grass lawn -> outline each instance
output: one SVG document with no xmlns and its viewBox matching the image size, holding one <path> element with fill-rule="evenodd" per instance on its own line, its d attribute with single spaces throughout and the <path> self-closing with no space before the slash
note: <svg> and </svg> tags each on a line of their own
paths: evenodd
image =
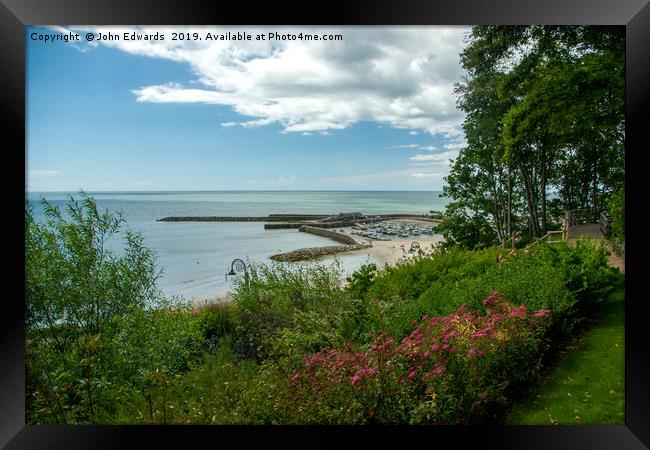
<svg viewBox="0 0 650 450">
<path fill-rule="evenodd" d="M 523 401 L 517 403 L 505 418 L 505 423 L 531 425 L 554 424 L 560 425 L 583 424 L 599 425 L 604 424 L 624 424 L 624 290 L 620 289 L 611 294 L 602 308 L 596 324 L 587 331 L 574 350 L 567 354 L 557 365 L 555 369 L 542 380 L 538 388 L 530 392 Z"/>
</svg>

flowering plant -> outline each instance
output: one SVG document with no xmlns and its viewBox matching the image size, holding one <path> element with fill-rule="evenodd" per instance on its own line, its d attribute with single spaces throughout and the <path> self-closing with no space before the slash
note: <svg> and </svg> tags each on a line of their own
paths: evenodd
<svg viewBox="0 0 650 450">
<path fill-rule="evenodd" d="M 346 423 L 467 423 L 490 412 L 491 406 L 504 402 L 510 384 L 525 380 L 538 371 L 540 354 L 543 348 L 543 333 L 550 323 L 550 310 L 528 311 L 525 305 L 514 306 L 500 293 L 496 291 L 482 301 L 486 314 L 462 306 L 445 317 L 423 316 L 421 320 L 412 322 L 413 330 L 399 342 L 385 332 L 379 333 L 368 348 L 360 349 L 349 346 L 325 349 L 305 357 L 303 366 L 290 377 L 289 386 L 298 405 L 295 409 L 298 421 L 330 421 Z"/>
</svg>

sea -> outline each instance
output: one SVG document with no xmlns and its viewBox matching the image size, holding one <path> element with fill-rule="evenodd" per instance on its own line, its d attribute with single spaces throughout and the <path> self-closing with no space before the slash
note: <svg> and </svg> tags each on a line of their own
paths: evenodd
<svg viewBox="0 0 650 450">
<path fill-rule="evenodd" d="M 441 197 L 439 191 L 249 191 L 166 192 L 87 192 L 96 202 L 101 211 L 121 212 L 129 228 L 142 234 L 145 245 L 155 252 L 158 267 L 163 270 L 158 286 L 167 297 L 199 303 L 219 301 L 227 296 L 237 275 L 227 276 L 235 259 L 241 259 L 247 263 L 271 264 L 270 255 L 308 247 L 338 245 L 332 239 L 301 232 L 296 229 L 265 230 L 262 222 L 159 222 L 158 219 L 169 216 L 265 216 L 271 214 L 336 214 L 342 212 L 360 212 L 367 215 L 397 213 L 427 214 L 431 211 L 443 211 L 450 199 Z M 46 218 L 39 200 L 44 199 L 64 211 L 71 197 L 80 198 L 79 193 L 54 192 L 29 192 L 26 197 L 33 208 L 34 219 L 41 222 Z M 369 255 L 339 254 L 326 264 L 337 264 L 345 277 L 363 265 L 374 262 Z M 119 233 L 107 241 L 107 248 L 119 253 L 124 245 L 123 233 Z"/>
</svg>

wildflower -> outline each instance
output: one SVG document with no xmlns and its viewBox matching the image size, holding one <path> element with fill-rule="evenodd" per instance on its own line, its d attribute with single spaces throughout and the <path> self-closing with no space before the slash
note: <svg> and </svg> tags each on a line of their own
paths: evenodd
<svg viewBox="0 0 650 450">
<path fill-rule="evenodd" d="M 412 379 L 416 374 L 416 371 L 415 370 L 411 371 L 408 375 L 408 379 Z"/>
<path fill-rule="evenodd" d="M 352 385 L 356 385 L 360 382 L 362 378 L 361 377 L 357 375 L 353 375 L 351 378 L 351 383 Z"/>
<path fill-rule="evenodd" d="M 499 303 L 499 299 L 503 299 L 503 294 L 497 291 L 493 291 L 490 295 L 483 300 L 482 304 L 485 306 L 492 304 L 496 304 L 495 305 Z"/>
<path fill-rule="evenodd" d="M 526 305 L 522 305 L 517 308 L 513 309 L 509 314 L 509 317 L 513 318 L 518 317 L 519 317 L 525 314 L 526 309 Z"/>
<path fill-rule="evenodd" d="M 446 369 L 446 367 L 440 363 L 438 363 L 434 368 L 433 372 L 435 375 L 439 375 L 443 373 Z"/>
<path fill-rule="evenodd" d="M 291 380 L 290 385 L 291 387 L 295 386 L 297 382 L 301 375 L 301 372 L 297 372 L 291 377 L 290 382 Z"/>
<path fill-rule="evenodd" d="M 550 316 L 551 311 L 549 310 L 538 310 L 532 315 L 535 317 L 545 317 Z"/>
<path fill-rule="evenodd" d="M 494 331 L 492 327 L 486 327 L 486 328 L 476 331 L 472 336 L 472 338 L 478 338 L 485 337 L 493 333 Z"/>
<path fill-rule="evenodd" d="M 467 353 L 468 356 L 484 356 L 484 352 L 473 347 L 469 349 Z"/>
<path fill-rule="evenodd" d="M 442 337 L 442 339 L 444 342 L 448 342 L 456 333 L 454 331 L 450 331 Z"/>
<path fill-rule="evenodd" d="M 426 350 L 425 352 L 424 350 L 423 357 L 424 358 L 428 358 L 430 354 L 430 351 Z"/>
</svg>

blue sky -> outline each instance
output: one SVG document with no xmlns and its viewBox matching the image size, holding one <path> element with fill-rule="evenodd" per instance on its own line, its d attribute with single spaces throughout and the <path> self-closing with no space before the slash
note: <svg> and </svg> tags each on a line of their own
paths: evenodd
<svg viewBox="0 0 650 450">
<path fill-rule="evenodd" d="M 117 34 L 135 30 L 138 34 L 165 33 L 165 42 L 85 42 L 85 33 L 107 32 L 109 28 L 75 27 L 68 29 L 29 28 L 27 32 L 27 186 L 30 191 L 270 190 L 276 189 L 357 190 L 441 190 L 450 162 L 464 142 L 461 126 L 463 116 L 455 107 L 453 85 L 463 75 L 458 60 L 464 28 L 455 27 L 399 28 L 344 28 L 326 31 L 344 35 L 341 43 L 281 41 L 260 43 L 171 41 L 172 31 L 225 33 L 223 28 L 176 29 L 146 28 L 113 29 Z M 71 30 L 82 34 L 80 43 L 46 42 L 31 39 L 32 33 L 53 35 Z M 248 28 L 250 33 L 265 33 L 263 28 Z M 321 34 L 325 29 L 310 29 Z M 288 29 L 293 33 L 306 30 Z"/>
</svg>

